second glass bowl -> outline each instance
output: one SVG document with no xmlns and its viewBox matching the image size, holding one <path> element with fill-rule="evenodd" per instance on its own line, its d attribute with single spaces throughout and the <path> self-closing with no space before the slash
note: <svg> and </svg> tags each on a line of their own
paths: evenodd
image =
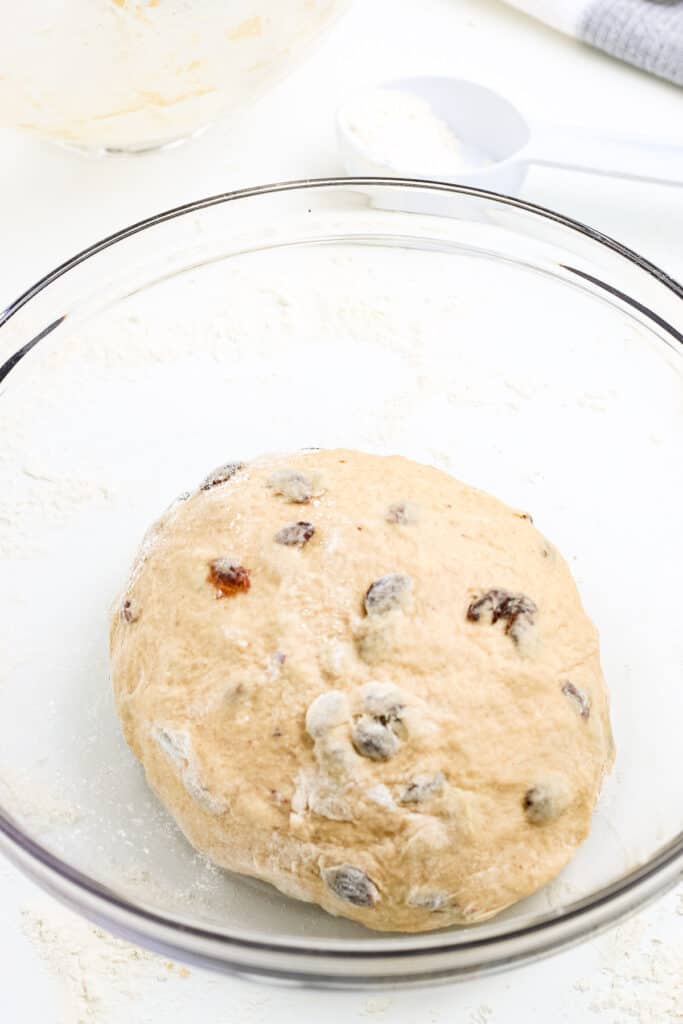
<svg viewBox="0 0 683 1024">
<path fill-rule="evenodd" d="M 136 152 L 163 147 L 190 137 L 229 114 L 243 109 L 306 57 L 312 45 L 348 5 L 349 0 L 169 0 L 67 0 L 32 0 L 14 7 L 3 23 L 3 55 L 0 79 L 0 122 L 90 152 Z"/>
</svg>

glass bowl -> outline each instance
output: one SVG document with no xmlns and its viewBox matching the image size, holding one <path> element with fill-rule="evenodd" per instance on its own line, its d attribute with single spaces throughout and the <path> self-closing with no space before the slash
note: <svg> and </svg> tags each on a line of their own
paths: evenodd
<svg viewBox="0 0 683 1024">
<path fill-rule="evenodd" d="M 683 645 L 680 606 L 683 386 L 682 289 L 659 270 L 609 239 L 554 213 L 502 196 L 434 183 L 373 179 L 342 179 L 274 185 L 208 198 L 138 223 L 79 254 L 38 283 L 0 316 L 0 846 L 15 863 L 59 898 L 116 933 L 180 959 L 247 974 L 334 985 L 393 985 L 480 973 L 546 954 L 604 928 L 674 884 L 683 869 L 683 776 L 680 770 Z M 342 446 L 402 454 L 436 465 L 529 511 L 570 560 L 587 608 L 601 631 L 604 670 L 611 689 L 617 760 L 599 803 L 590 837 L 557 881 L 485 924 L 418 935 L 380 935 L 213 867 L 191 849 L 149 790 L 118 729 L 108 677 L 108 614 L 145 528 L 177 494 L 195 485 L 212 466 L 270 450 Z"/>
<path fill-rule="evenodd" d="M 33 0 L 16 6 L 3 23 L 3 59 L 0 77 L 0 122 L 92 153 L 137 152 L 167 146 L 196 134 L 228 114 L 244 108 L 307 57 L 314 42 L 319 39 L 351 0 L 162 0 Z"/>
</svg>

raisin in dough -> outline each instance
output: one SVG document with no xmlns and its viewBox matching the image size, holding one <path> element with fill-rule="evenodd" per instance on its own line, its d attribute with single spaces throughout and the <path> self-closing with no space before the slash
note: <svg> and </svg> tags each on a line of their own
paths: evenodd
<svg viewBox="0 0 683 1024">
<path fill-rule="evenodd" d="M 437 470 L 397 457 L 315 450 L 219 468 L 191 496 L 175 504 L 149 532 L 112 622 L 111 653 L 117 704 L 126 738 L 145 769 L 149 782 L 192 844 L 221 866 L 271 882 L 283 892 L 377 929 L 419 931 L 484 920 L 556 877 L 586 836 L 603 775 L 613 760 L 607 696 L 599 661 L 598 639 L 564 560 L 525 515 Z"/>
</svg>

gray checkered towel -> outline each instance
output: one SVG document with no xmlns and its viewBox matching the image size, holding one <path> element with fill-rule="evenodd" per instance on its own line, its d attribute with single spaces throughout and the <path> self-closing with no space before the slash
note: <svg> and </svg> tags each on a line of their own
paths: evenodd
<svg viewBox="0 0 683 1024">
<path fill-rule="evenodd" d="M 683 85 L 683 0 L 507 0 L 507 2 L 533 16 L 610 54 L 679 85 Z"/>
</svg>

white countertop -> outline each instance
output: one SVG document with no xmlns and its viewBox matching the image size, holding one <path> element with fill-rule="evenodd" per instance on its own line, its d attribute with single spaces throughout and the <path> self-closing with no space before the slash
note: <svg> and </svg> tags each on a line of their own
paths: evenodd
<svg viewBox="0 0 683 1024">
<path fill-rule="evenodd" d="M 632 135 L 650 135 L 683 143 L 683 94 L 681 90 L 618 63 L 553 32 L 493 0 L 361 0 L 309 63 L 262 101 L 239 126 L 221 126 L 196 142 L 165 154 L 104 160 L 86 159 L 43 143 L 1 134 L 0 189 L 0 307 L 76 250 L 128 223 L 165 208 L 215 192 L 282 179 L 339 174 L 331 116 L 341 96 L 359 85 L 408 74 L 441 73 L 473 78 L 504 92 L 530 116 Z M 499 976 L 431 989 L 396 993 L 324 993 L 255 984 L 181 967 L 114 940 L 62 909 L 4 862 L 0 862 L 0 1019 L 15 1024 L 239 1024 L 281 1024 L 320 1019 L 418 1024 L 486 1024 L 527 1022 L 531 1013 L 541 1022 L 671 1024 L 683 1021 L 683 893 L 680 888 L 613 931 L 544 962 Z M 683 278 L 683 190 L 540 169 L 530 174 L 523 196 L 597 227 L 659 264 L 674 277 Z"/>
</svg>

